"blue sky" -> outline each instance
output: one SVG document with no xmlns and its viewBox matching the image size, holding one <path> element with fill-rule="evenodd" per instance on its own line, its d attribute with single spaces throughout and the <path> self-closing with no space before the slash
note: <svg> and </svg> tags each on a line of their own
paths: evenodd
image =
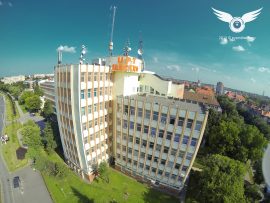
<svg viewBox="0 0 270 203">
<path fill-rule="evenodd" d="M 270 97 L 270 2 L 265 0 L 206 0 L 202 1 L 194 0 L 173 0 L 169 1 L 159 0 L 154 1 L 150 0 L 100 0 L 48 0 L 44 1 L 30 0 L 0 0 L 0 77 L 19 74 L 46 73 L 51 73 L 57 60 L 56 50 L 59 45 L 75 47 L 75 53 L 63 53 L 63 63 L 78 63 L 81 45 L 85 44 L 88 49 L 87 59 L 108 55 L 108 44 L 110 32 L 111 14 L 109 9 L 111 5 L 117 5 L 114 39 L 114 55 L 122 54 L 122 49 L 127 39 L 130 39 L 132 50 L 130 54 L 136 56 L 140 32 L 144 42 L 144 57 L 147 69 L 154 71 L 161 75 L 172 76 L 180 79 L 195 80 L 199 79 L 203 82 L 214 84 L 218 81 L 222 81 L 225 86 L 262 94 L 263 90 Z M 234 17 L 240 17 L 244 14 L 263 7 L 262 12 L 255 21 L 248 22 L 243 32 L 234 34 L 230 29 L 228 23 L 219 21 L 210 7 L 230 13 Z M 219 36 L 244 37 L 249 38 L 235 41 L 225 40 L 221 41 Z"/>
</svg>

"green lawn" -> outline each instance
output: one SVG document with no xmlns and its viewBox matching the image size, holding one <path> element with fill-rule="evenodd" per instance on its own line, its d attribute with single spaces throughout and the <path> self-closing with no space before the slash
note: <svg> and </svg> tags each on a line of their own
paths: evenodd
<svg viewBox="0 0 270 203">
<path fill-rule="evenodd" d="M 143 184 L 139 183 L 131 178 L 126 176 L 115 170 L 110 168 L 110 182 L 106 183 L 101 180 L 95 181 L 91 184 L 87 184 L 83 181 L 73 172 L 69 171 L 67 177 L 63 179 L 57 179 L 53 176 L 43 175 L 47 186 L 55 203 L 67 203 L 65 202 L 73 203 L 78 202 L 82 203 L 87 202 L 103 203 L 116 202 L 132 202 L 136 203 L 145 202 L 151 202 L 155 203 L 162 202 L 168 203 L 173 202 L 179 202 L 179 200 L 175 198 L 152 189 Z M 55 154 L 49 158 L 53 160 L 62 161 L 63 160 Z"/>
<path fill-rule="evenodd" d="M 2 93 L 0 93 L 1 96 L 2 94 L 5 98 L 6 110 L 6 119 L 7 121 L 11 121 L 15 119 L 19 118 L 19 114 L 16 106 L 14 103 L 16 111 L 16 115 L 15 116 L 13 115 L 12 104 L 11 99 L 10 101 L 9 97 Z"/>
<path fill-rule="evenodd" d="M 22 160 L 18 160 L 16 155 L 16 151 L 20 146 L 17 137 L 17 130 L 21 128 L 21 124 L 16 122 L 14 122 L 5 127 L 5 133 L 9 136 L 9 140 L 7 143 L 7 144 L 2 145 L 2 153 L 3 155 L 9 170 L 9 171 L 13 171 L 26 165 L 27 165 L 28 161 L 27 159 Z"/>
</svg>

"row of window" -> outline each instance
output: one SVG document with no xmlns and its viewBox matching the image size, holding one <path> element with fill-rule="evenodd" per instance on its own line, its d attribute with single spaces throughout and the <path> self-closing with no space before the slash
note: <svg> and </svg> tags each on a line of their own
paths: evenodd
<svg viewBox="0 0 270 203">
<path fill-rule="evenodd" d="M 165 131 L 162 129 L 157 130 L 157 128 L 148 126 L 149 125 L 142 125 L 138 123 L 136 125 L 136 130 L 140 132 L 142 132 L 141 131 L 143 127 L 143 133 L 147 134 L 149 133 L 151 137 L 156 138 L 156 136 L 163 139 L 164 138 L 171 141 L 172 139 L 173 138 L 174 142 L 180 142 L 180 139 L 181 135 L 177 133 L 174 133 L 173 133 L 169 131 Z M 187 144 L 189 139 L 189 136 L 184 135 L 182 142 L 182 144 Z M 192 138 L 191 141 L 190 145 L 192 146 L 196 146 L 197 142 L 197 138 Z M 128 124 L 127 120 L 123 120 L 123 129 L 127 129 L 128 128 Z M 129 130 L 134 130 L 134 122 L 130 121 L 129 124 Z M 118 125 L 122 124 L 121 123 L 121 120 L 118 120 Z M 174 138 L 173 135 L 174 134 Z"/>
<path fill-rule="evenodd" d="M 100 118 L 96 118 L 93 120 L 88 121 L 88 128 L 93 128 L 95 126 L 104 124 L 103 123 L 103 117 L 98 117 Z M 82 128 L 83 132 L 85 130 L 87 130 L 87 126 L 86 123 L 82 123 Z M 108 116 L 106 114 L 105 116 L 105 122 L 109 121 L 108 120 Z"/>
<path fill-rule="evenodd" d="M 164 145 L 162 149 L 162 145 L 158 144 L 154 145 L 154 142 L 147 142 L 146 140 L 142 140 L 141 144 L 140 141 L 137 137 L 135 143 L 141 146 L 141 148 L 146 148 L 148 145 L 149 149 L 154 149 L 158 152 L 161 152 L 165 154 L 169 154 L 176 157 L 183 158 L 186 153 L 186 158 L 187 160 L 191 160 L 193 156 L 193 153 L 186 152 L 181 150 L 177 153 L 177 149 L 170 148 Z M 142 158 L 144 159 L 146 155 L 145 154 L 144 152 L 141 152 L 140 155 L 139 154 L 139 150 L 133 149 L 124 145 L 120 146 L 122 145 L 119 143 L 117 143 L 117 149 L 127 152 L 131 154 L 133 153 L 134 156 L 139 156 Z M 128 148 L 128 152 L 127 150 Z M 152 157 L 151 158 L 152 160 Z"/>
<path fill-rule="evenodd" d="M 109 103 L 107 102 L 103 103 L 105 102 L 99 102 L 101 103 L 97 103 L 92 105 L 88 105 L 88 107 L 86 108 L 87 107 L 82 107 L 81 109 L 81 113 L 82 117 L 84 115 L 86 115 L 86 109 L 87 109 L 87 113 L 90 114 L 94 112 L 97 112 L 99 108 L 100 109 L 102 110 L 104 109 L 108 109 L 108 107 Z"/>
<path fill-rule="evenodd" d="M 90 82 L 94 80 L 95 81 L 103 81 L 103 78 L 105 81 L 109 81 L 107 80 L 111 78 L 109 78 L 109 73 L 99 72 L 101 73 L 97 72 L 93 72 L 83 73 L 82 71 L 81 76 L 81 82 L 88 82 L 86 81 Z"/>
<path fill-rule="evenodd" d="M 157 174 L 162 176 L 164 174 L 165 177 L 169 177 L 170 173 L 156 168 L 154 167 L 151 168 L 149 165 L 143 165 L 145 164 L 134 160 L 133 161 L 129 158 L 127 158 L 124 156 L 122 156 L 122 160 L 126 162 L 126 160 L 129 164 L 133 164 L 135 168 L 136 167 L 138 166 L 138 167 L 143 169 L 144 167 L 144 170 L 150 171 L 150 167 L 153 173 L 156 173 L 157 171 Z M 188 166 L 182 166 L 182 170 L 180 171 L 185 172 L 186 172 L 188 168 Z M 176 164 L 174 168 L 178 170 L 180 169 L 180 164 Z M 118 159 L 121 159 L 120 154 L 117 154 Z M 178 176 L 173 174 L 171 175 L 176 178 Z M 167 166 L 172 168 L 173 167 L 173 163 L 172 166 L 167 165 Z"/>
<path fill-rule="evenodd" d="M 81 99 L 90 98 L 93 96 L 96 97 L 99 95 L 99 96 L 106 95 L 110 95 L 111 89 L 110 87 L 100 87 L 99 89 L 97 88 L 89 89 L 85 90 L 81 90 Z M 104 88 L 104 92 L 103 94 L 103 90 Z"/>
<path fill-rule="evenodd" d="M 144 118 L 149 119 L 151 118 L 153 120 L 158 121 L 164 124 L 168 123 L 174 125 L 183 126 L 185 123 L 185 118 L 183 117 L 178 117 L 178 120 L 175 115 L 174 117 L 173 115 L 168 116 L 168 114 L 162 113 L 155 111 L 151 112 L 150 110 L 145 110 L 145 113 Z M 186 128 L 192 128 L 193 122 L 195 120 L 191 119 L 187 119 L 186 122 Z M 195 126 L 195 130 L 200 131 L 202 124 L 202 122 L 201 121 L 197 121 Z M 139 117 L 143 117 L 143 108 L 139 108 L 138 106 L 137 111 L 137 116 Z M 131 106 L 130 107 L 130 115 L 135 115 L 135 107 Z M 128 115 L 129 107 L 128 105 L 124 105 L 124 113 Z M 121 106 L 122 105 L 118 104 L 118 111 L 121 112 Z M 160 120 L 159 120 L 159 116 L 160 116 Z"/>
</svg>

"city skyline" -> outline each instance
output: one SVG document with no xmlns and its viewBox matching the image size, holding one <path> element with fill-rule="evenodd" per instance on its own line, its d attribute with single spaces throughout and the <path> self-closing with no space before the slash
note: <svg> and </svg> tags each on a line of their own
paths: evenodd
<svg viewBox="0 0 270 203">
<path fill-rule="evenodd" d="M 268 37 L 270 33 L 269 25 L 270 9 L 269 2 L 255 0 L 248 4 L 244 1 L 221 1 L 217 2 L 211 1 L 200 2 L 186 1 L 181 2 L 173 1 L 169 4 L 161 1 L 149 2 L 138 1 L 135 5 L 132 1 L 118 1 L 88 2 L 81 0 L 76 3 L 69 1 L 57 1 L 36 2 L 32 0 L 20 1 L 0 1 L 0 24 L 3 29 L 0 40 L 0 77 L 11 75 L 39 73 L 53 73 L 53 67 L 57 62 L 57 56 L 56 49 L 61 45 L 66 46 L 68 53 L 63 53 L 63 63 L 79 63 L 80 45 L 85 44 L 89 50 L 86 56 L 89 61 L 96 57 L 104 57 L 108 55 L 108 45 L 110 32 L 111 16 L 110 5 L 117 5 L 114 39 L 114 55 L 120 55 L 126 41 L 130 39 L 132 51 L 130 55 L 137 56 L 138 42 L 141 34 L 144 44 L 144 57 L 146 64 L 146 68 L 159 74 L 185 80 L 195 81 L 199 79 L 204 83 L 216 84 L 220 80 L 227 87 L 260 94 L 264 91 L 266 95 L 270 96 L 270 92 L 267 88 L 270 84 L 268 80 L 270 73 L 270 60 L 268 56 L 270 49 L 267 45 Z M 263 7 L 261 13 L 255 21 L 249 22 L 242 33 L 233 33 L 229 28 L 228 24 L 217 19 L 213 12 L 212 7 L 216 9 L 230 13 L 234 16 L 241 16 L 246 13 Z M 238 39 L 234 41 L 230 37 L 245 37 L 245 39 Z"/>
</svg>

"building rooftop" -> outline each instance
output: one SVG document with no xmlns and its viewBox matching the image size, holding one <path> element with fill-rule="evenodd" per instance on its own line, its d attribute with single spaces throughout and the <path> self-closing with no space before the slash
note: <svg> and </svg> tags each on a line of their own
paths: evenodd
<svg viewBox="0 0 270 203">
<path fill-rule="evenodd" d="M 205 104 L 216 106 L 220 106 L 216 98 L 214 97 L 216 96 L 204 95 L 206 94 L 195 93 L 187 91 L 185 91 L 184 94 L 184 100 L 189 100 L 194 101 Z"/>
<path fill-rule="evenodd" d="M 206 109 L 204 105 L 196 104 L 182 101 L 178 99 L 164 97 L 160 96 L 148 95 L 143 94 L 145 95 L 133 95 L 126 98 L 128 98 L 135 99 L 139 101 L 143 101 L 153 103 L 151 102 L 158 104 L 164 104 L 164 105 L 173 107 L 183 109 L 183 110 L 196 111 L 200 113 L 205 113 Z M 118 96 L 121 98 L 123 98 L 123 96 Z"/>
</svg>

